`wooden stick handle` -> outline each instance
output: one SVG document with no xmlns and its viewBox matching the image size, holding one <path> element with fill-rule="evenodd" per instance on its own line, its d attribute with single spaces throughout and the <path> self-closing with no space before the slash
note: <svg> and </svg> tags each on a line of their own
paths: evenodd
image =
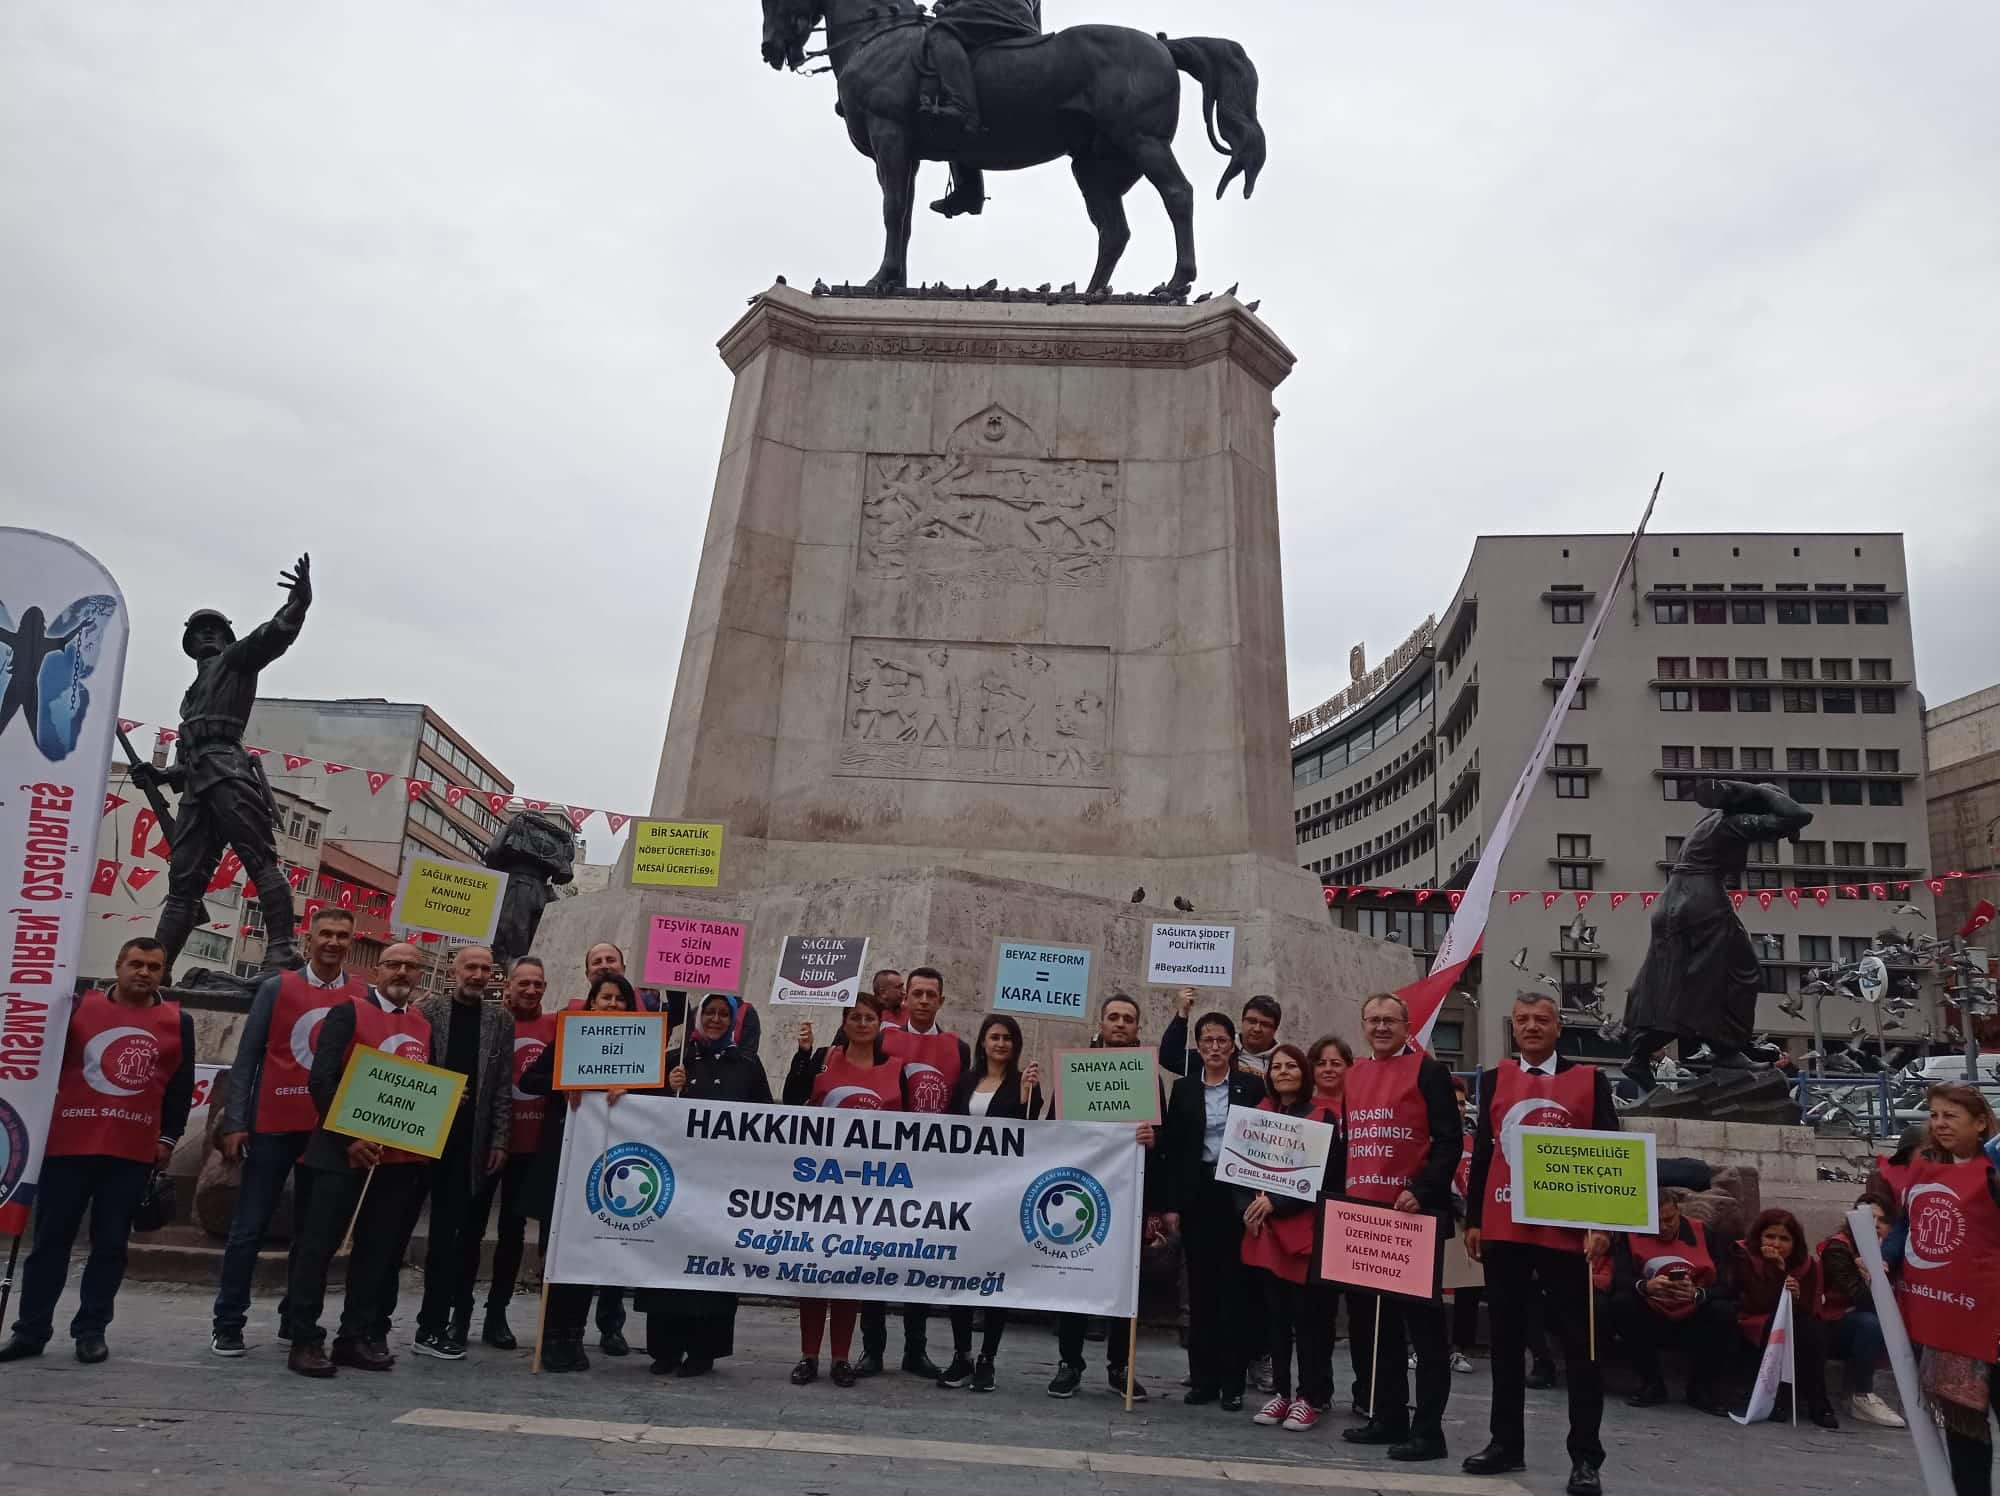
<svg viewBox="0 0 2000 1496">
<path fill-rule="evenodd" d="M 1382 1297 L 1378 1294 L 1376 1300 L 1370 1364 L 1369 1401 L 1369 1417 L 1372 1421 L 1376 1416 L 1376 1390 L 1382 1310 Z"/>
<path fill-rule="evenodd" d="M 531 1374 L 539 1374 L 542 1369 L 543 1348 L 549 1299 L 548 1265 L 546 1261 L 542 1264 L 543 1281 L 541 1288 L 535 1338 L 535 1347 L 531 1365 Z"/>
<path fill-rule="evenodd" d="M 1125 1388 L 1125 1411 L 1131 1412 L 1134 1404 L 1136 1373 L 1137 1308 L 1135 1302 L 1135 1312 L 1128 1324 L 1128 1339 L 1127 1372 Z"/>
<path fill-rule="evenodd" d="M 365 1178 L 364 1183 L 340 1246 L 336 1255 L 347 1253 L 351 1244 L 355 1228 L 370 1185 L 375 1174 L 375 1166 L 371 1166 Z"/>
</svg>

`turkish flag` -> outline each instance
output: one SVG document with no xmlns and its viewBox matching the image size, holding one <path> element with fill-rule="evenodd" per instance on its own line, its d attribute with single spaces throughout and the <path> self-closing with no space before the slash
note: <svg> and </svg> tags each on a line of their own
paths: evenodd
<svg viewBox="0 0 2000 1496">
<path fill-rule="evenodd" d="M 127 872 L 125 880 L 128 887 L 134 890 L 142 890 L 153 879 L 158 876 L 161 870 L 134 866 Z"/>
<path fill-rule="evenodd" d="M 1744 891 L 1739 890 L 1731 893 L 1730 897 L 1732 905 L 1735 909 L 1740 910 L 1747 896 Z"/>
<path fill-rule="evenodd" d="M 1842 885 L 1839 891 L 1845 896 L 1854 899 L 1859 899 L 1861 896 L 1860 888 L 1856 885 Z"/>
<path fill-rule="evenodd" d="M 592 815 L 596 813 L 592 808 L 571 805 L 566 807 L 566 814 L 571 823 L 574 830 L 580 832 L 585 824 Z"/>
<path fill-rule="evenodd" d="M 606 811 L 605 816 L 611 831 L 615 836 L 632 818 L 631 816 Z"/>
<path fill-rule="evenodd" d="M 156 732 L 159 743 L 167 745 L 171 745 L 178 740 L 179 734 L 176 729 L 161 728 Z"/>
<path fill-rule="evenodd" d="M 1455 912 L 1459 907 L 1464 897 L 1464 890 L 1449 890 L 1446 896 L 1451 909 Z"/>
<path fill-rule="evenodd" d="M 1800 906 L 1801 896 L 1800 891 L 1796 888 L 1786 890 L 1786 892 L 1789 903 L 1795 909 Z"/>
<path fill-rule="evenodd" d="M 1516 904 L 1526 896 L 1525 891 L 1509 891 L 1506 896 L 1510 906 Z"/>
<path fill-rule="evenodd" d="M 128 802 L 124 799 L 111 793 L 107 792 L 105 796 L 104 806 L 102 814 L 108 815 Z"/>
<path fill-rule="evenodd" d="M 1426 903 L 1433 893 L 1433 890 L 1426 889 L 1416 890 L 1415 896 L 1415 900 L 1416 905 L 1421 906 Z"/>
<path fill-rule="evenodd" d="M 120 730 L 129 734 L 143 724 L 137 720 L 120 718 L 117 723 Z"/>
<path fill-rule="evenodd" d="M 523 798 L 524 808 L 531 812 L 540 812 L 547 808 L 548 802 L 544 800 Z"/>
<path fill-rule="evenodd" d="M 215 872 L 207 886 L 207 892 L 217 892 L 231 887 L 242 873 L 243 865 L 239 855 L 232 849 L 224 852 Z"/>
<path fill-rule="evenodd" d="M 1994 920 L 1996 913 L 1995 904 L 1986 900 L 1981 900 L 1975 908 L 1968 923 L 1958 932 L 1961 937 L 1970 937 Z"/>
<path fill-rule="evenodd" d="M 1329 907 L 1333 905 L 1337 897 L 1336 892 L 1332 887 L 1325 887 L 1323 890 L 1323 901 Z"/>
<path fill-rule="evenodd" d="M 467 788 L 463 786 L 451 785 L 445 790 L 445 798 L 448 805 L 454 808 L 458 807 L 461 801 L 468 792 Z"/>
<path fill-rule="evenodd" d="M 320 898 L 309 898 L 303 901 L 302 910 L 303 922 L 309 929 L 314 916 L 328 905 L 328 901 Z"/>
<path fill-rule="evenodd" d="M 1821 907 L 1825 907 L 1831 902 L 1831 890 L 1823 886 L 1811 890 L 1816 901 Z"/>
<path fill-rule="evenodd" d="M 168 861 L 171 857 L 171 847 L 163 836 L 155 839 L 147 854 L 162 861 Z"/>
<path fill-rule="evenodd" d="M 129 840 L 130 854 L 135 858 L 146 856 L 147 843 L 157 825 L 157 815 L 149 808 L 137 811 Z"/>
<path fill-rule="evenodd" d="M 1761 909 L 1767 911 L 1771 908 L 1774 896 L 1774 892 L 1767 890 L 1758 891 L 1757 898 Z"/>
<path fill-rule="evenodd" d="M 1577 906 L 1580 911 L 1589 903 L 1594 896 L 1592 892 L 1578 892 L 1575 896 Z"/>
<path fill-rule="evenodd" d="M 309 756 L 287 752 L 282 755 L 285 766 L 288 771 L 295 772 L 314 761 Z"/>
<path fill-rule="evenodd" d="M 91 891 L 95 894 L 109 894 L 114 891 L 121 867 L 118 862 L 107 859 L 100 859 L 97 863 Z"/>
<path fill-rule="evenodd" d="M 332 775 L 351 771 L 353 766 L 326 761 L 321 765 L 327 774 Z"/>
<path fill-rule="evenodd" d="M 290 885 L 294 891 L 303 891 L 309 884 L 311 877 L 311 870 L 301 866 L 295 866 L 290 871 L 288 877 Z"/>
<path fill-rule="evenodd" d="M 1642 910 L 1650 909 L 1659 896 L 1659 891 L 1645 891 L 1640 894 L 1642 902 Z"/>
<path fill-rule="evenodd" d="M 1944 879 L 1934 877 L 1926 880 L 1925 886 L 1935 896 L 1941 896 L 1945 889 Z"/>
<path fill-rule="evenodd" d="M 250 746 L 246 745 L 246 751 L 249 755 L 256 756 L 267 756 L 272 750 L 265 747 Z"/>
<path fill-rule="evenodd" d="M 1545 911 L 1552 909 L 1560 897 L 1559 892 L 1542 892 L 1542 899 Z"/>
<path fill-rule="evenodd" d="M 1888 896 L 1888 891 L 1885 885 L 1880 883 L 1869 884 L 1869 894 L 1872 899 L 1886 900 Z"/>
<path fill-rule="evenodd" d="M 495 816 L 505 815 L 512 796 L 504 793 L 490 792 L 485 797 L 490 809 Z"/>
<path fill-rule="evenodd" d="M 1895 886 L 1899 896 L 1907 896 L 1912 886 L 1910 882 L 1906 881 L 1899 881 Z"/>
<path fill-rule="evenodd" d="M 1610 908 L 1615 912 L 1629 899 L 1631 893 L 1624 891 L 1615 891 L 1610 894 L 1609 899 Z"/>
<path fill-rule="evenodd" d="M 407 783 L 407 794 L 410 801 L 415 802 L 421 799 L 423 795 L 431 789 L 433 781 L 426 779 L 409 779 Z"/>
<path fill-rule="evenodd" d="M 371 795 L 379 792 L 382 787 L 394 776 L 384 771 L 369 770 L 365 772 Z"/>
<path fill-rule="evenodd" d="M 1375 890 L 1378 896 L 1384 898 L 1391 897 L 1398 890 L 1388 887 L 1382 887 Z"/>
<path fill-rule="evenodd" d="M 337 900 L 338 906 L 344 909 L 351 910 L 356 906 L 358 890 L 354 884 L 342 882 L 338 885 Z"/>
</svg>

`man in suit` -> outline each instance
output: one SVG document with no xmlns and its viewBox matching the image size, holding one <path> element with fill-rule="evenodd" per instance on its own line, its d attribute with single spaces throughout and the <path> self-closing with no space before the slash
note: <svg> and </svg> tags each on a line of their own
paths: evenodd
<svg viewBox="0 0 2000 1496">
<path fill-rule="evenodd" d="M 1525 1469 L 1523 1361 L 1531 1307 L 1538 1293 L 1563 1344 L 1569 1395 L 1569 1496 L 1600 1496 L 1604 1449 L 1599 1436 L 1604 1397 L 1600 1366 L 1590 1353 L 1587 1331 L 1591 1285 L 1590 1263 L 1603 1254 L 1609 1241 L 1602 1233 L 1522 1225 L 1513 1220 L 1512 1176 L 1519 1157 L 1512 1135 L 1519 1126 L 1618 1130 L 1619 1120 L 1604 1072 L 1555 1055 L 1562 1024 L 1555 999 L 1535 991 L 1515 997 L 1511 1018 L 1518 1056 L 1484 1072 L 1467 1193 L 1466 1249 L 1484 1268 L 1492 1334 L 1493 1401 L 1490 1445 L 1462 1463 L 1468 1474 L 1491 1475 Z"/>
</svg>

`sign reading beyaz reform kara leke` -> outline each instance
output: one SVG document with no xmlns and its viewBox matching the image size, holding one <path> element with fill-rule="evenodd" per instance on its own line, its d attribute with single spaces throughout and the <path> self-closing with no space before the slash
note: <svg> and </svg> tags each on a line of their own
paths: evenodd
<svg viewBox="0 0 2000 1496">
<path fill-rule="evenodd" d="M 1004 937 L 995 941 L 994 1009 L 1031 1016 L 1083 1022 L 1088 1018 L 1092 949 L 1033 942 Z"/>
</svg>

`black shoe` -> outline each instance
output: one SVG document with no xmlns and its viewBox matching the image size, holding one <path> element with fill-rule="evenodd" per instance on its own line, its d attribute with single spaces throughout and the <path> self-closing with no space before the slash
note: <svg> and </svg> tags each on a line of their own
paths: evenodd
<svg viewBox="0 0 2000 1496">
<path fill-rule="evenodd" d="M 1670 1400 L 1668 1390 L 1662 1381 L 1654 1380 L 1645 1383 L 1631 1396 L 1627 1399 L 1627 1405 L 1634 1408 L 1641 1408 L 1662 1405 Z"/>
<path fill-rule="evenodd" d="M 333 1363 L 328 1359 L 320 1345 L 311 1343 L 294 1343 L 291 1347 L 287 1360 L 288 1369 L 297 1374 L 314 1379 L 330 1378 L 336 1375 L 336 1369 Z"/>
<path fill-rule="evenodd" d="M 469 1344 L 471 1315 L 469 1310 L 463 1314 L 454 1313 L 446 1332 L 447 1337 L 461 1347 L 465 1347 Z"/>
<path fill-rule="evenodd" d="M 677 1374 L 682 1363 L 680 1359 L 661 1357 L 652 1360 L 649 1367 L 650 1374 L 664 1376 Z"/>
<path fill-rule="evenodd" d="M 1074 1396 L 1080 1384 L 1082 1369 L 1067 1362 L 1060 1362 L 1054 1376 L 1046 1387 L 1048 1397 L 1066 1399 Z"/>
<path fill-rule="evenodd" d="M 215 1330 L 212 1335 L 210 1350 L 213 1355 L 224 1358 L 241 1358 L 247 1353 L 242 1333 L 237 1330 Z"/>
<path fill-rule="evenodd" d="M 92 1365 L 102 1363 L 108 1359 L 108 1348 L 102 1335 L 84 1335 L 76 1338 L 74 1344 L 75 1359 L 81 1364 Z"/>
<path fill-rule="evenodd" d="M 604 1354 L 614 1357 L 622 1357 L 630 1354 L 630 1347 L 621 1330 L 613 1329 L 601 1332 L 599 1340 L 599 1348 Z"/>
<path fill-rule="evenodd" d="M 1525 1382 L 1527 1388 L 1533 1390 L 1548 1390 L 1557 1386 L 1557 1375 L 1552 1361 L 1538 1360 L 1533 1363 Z"/>
<path fill-rule="evenodd" d="M 681 1363 L 676 1373 L 677 1377 L 683 1379 L 697 1378 L 708 1374 L 713 1371 L 714 1363 L 712 1358 L 687 1357 Z"/>
<path fill-rule="evenodd" d="M 274 1338 L 276 1343 L 289 1346 L 295 1340 L 295 1333 L 294 1329 L 288 1320 L 281 1316 Z"/>
<path fill-rule="evenodd" d="M 469 1347 L 469 1340 L 467 1335 L 459 1333 L 455 1328 L 446 1332 L 444 1338 L 447 1345 L 456 1352 L 457 1358 L 463 1359 Z"/>
<path fill-rule="evenodd" d="M 1840 1427 L 1839 1419 L 1830 1405 L 1823 1405 L 1808 1413 L 1809 1421 L 1820 1428 L 1832 1430 Z M 78 1360 L 84 1359 L 82 1352 L 82 1342 L 79 1342 Z M 99 1340 L 98 1345 L 101 1352 L 103 1343 Z M 103 1359 L 101 1354 L 97 1359 Z"/>
<path fill-rule="evenodd" d="M 27 1340 L 17 1333 L 9 1338 L 4 1344 L 0 1344 L 0 1363 L 42 1356 L 44 1352 L 44 1344 Z"/>
<path fill-rule="evenodd" d="M 884 1369 L 881 1355 L 873 1353 L 865 1353 L 862 1357 L 852 1365 L 852 1374 L 858 1379 L 865 1379 L 881 1375 Z"/>
<path fill-rule="evenodd" d="M 817 1380 L 818 1374 L 817 1358 L 807 1357 L 801 1359 L 794 1367 L 789 1378 L 792 1385 L 803 1386 Z"/>
<path fill-rule="evenodd" d="M 1219 1400 L 1219 1390 L 1214 1388 L 1192 1387 L 1183 1395 L 1183 1404 L 1191 1406 L 1205 1405 Z"/>
<path fill-rule="evenodd" d="M 1409 1437 L 1407 1428 L 1394 1426 L 1374 1418 L 1362 1425 L 1345 1429 L 1341 1433 L 1342 1440 L 1351 1444 L 1366 1445 L 1397 1446 L 1405 1443 Z"/>
<path fill-rule="evenodd" d="M 956 189 L 946 196 L 930 203 L 931 210 L 948 219 L 963 215 L 977 216 L 983 212 L 984 195 Z"/>
<path fill-rule="evenodd" d="M 1705 1391 L 1698 1393 L 1692 1390 L 1688 1393 L 1687 1402 L 1689 1407 L 1704 1414 L 1715 1417 L 1727 1417 L 1729 1411 L 1726 1406 Z"/>
<path fill-rule="evenodd" d="M 1244 1405 L 1244 1396 L 1241 1392 L 1223 1393 L 1219 1401 L 1219 1410 L 1230 1413 L 1241 1411 Z"/>
<path fill-rule="evenodd" d="M 1439 1435 L 1420 1438 L 1413 1438 L 1390 1447 L 1387 1452 L 1389 1460 L 1409 1463 L 1439 1460 L 1449 1457 L 1445 1438 Z"/>
<path fill-rule="evenodd" d="M 1574 1464 L 1565 1488 L 1567 1496 L 1602 1496 L 1602 1481 L 1597 1468 L 1580 1461 Z"/>
<path fill-rule="evenodd" d="M 518 1341 L 507 1322 L 504 1309 L 489 1309 L 485 1315 L 481 1335 L 482 1342 L 488 1346 L 503 1350 L 513 1350 L 518 1348 Z"/>
<path fill-rule="evenodd" d="M 994 1362 L 991 1357 L 982 1355 L 976 1360 L 971 1386 L 974 1392 L 993 1392 L 996 1386 L 996 1375 Z"/>
<path fill-rule="evenodd" d="M 965 1387 L 971 1382 L 975 1369 L 971 1360 L 962 1354 L 955 1354 L 948 1367 L 937 1375 L 937 1385 L 943 1390 L 957 1390 Z"/>
<path fill-rule="evenodd" d="M 1107 1368 L 1107 1379 L 1110 1389 L 1121 1398 L 1125 1395 L 1127 1375 L 1127 1369 L 1124 1365 Z M 1132 1383 L 1132 1399 L 1135 1404 L 1149 1400 L 1149 1395 L 1144 1385 L 1135 1379 Z"/>
<path fill-rule="evenodd" d="M 367 1342 L 337 1339 L 333 1342 L 329 1359 L 334 1365 L 372 1372 L 387 1372 L 393 1367 L 394 1359 L 384 1349 Z"/>
<path fill-rule="evenodd" d="M 935 1382 L 942 1376 L 942 1372 L 923 1351 L 906 1352 L 901 1363 L 901 1368 L 905 1373 L 923 1378 Z"/>
<path fill-rule="evenodd" d="M 857 1374 L 850 1362 L 835 1360 L 830 1369 L 830 1378 L 835 1386 L 844 1389 L 853 1387 L 857 1380 Z"/>
<path fill-rule="evenodd" d="M 589 1360 L 583 1349 L 581 1334 L 573 1333 L 549 1338 L 543 1349 L 541 1367 L 544 1372 L 559 1373 L 580 1373 L 589 1371 Z"/>
<path fill-rule="evenodd" d="M 392 1367 L 396 1358 L 388 1349 L 385 1340 L 379 1337 L 368 1337 L 360 1342 L 365 1354 L 373 1358 L 385 1362 Z"/>
<path fill-rule="evenodd" d="M 1461 1468 L 1465 1473 L 1473 1475 L 1494 1475 L 1525 1470 L 1525 1460 L 1520 1452 L 1508 1450 L 1494 1441 L 1477 1453 L 1464 1459 Z"/>
<path fill-rule="evenodd" d="M 452 1340 L 446 1332 L 420 1332 L 414 1338 L 413 1349 L 416 1354 L 444 1360 L 462 1360 L 466 1353 L 465 1345 Z"/>
</svg>

